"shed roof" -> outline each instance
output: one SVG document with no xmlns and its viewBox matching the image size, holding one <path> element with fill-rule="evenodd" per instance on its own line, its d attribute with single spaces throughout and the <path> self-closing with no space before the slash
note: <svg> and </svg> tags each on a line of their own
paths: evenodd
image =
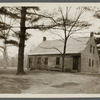
<svg viewBox="0 0 100 100">
<path fill-rule="evenodd" d="M 37 55 L 52 54 L 61 54 L 61 52 L 63 52 L 64 43 L 60 40 L 48 40 L 44 41 L 37 46 L 33 51 L 33 52 L 28 55 Z M 76 37 L 78 38 L 74 37 L 76 38 L 71 37 L 69 38 L 68 39 L 66 46 L 66 54 L 77 53 L 81 53 L 85 48 L 87 46 L 87 42 L 88 42 L 90 38 L 88 37 Z"/>
</svg>

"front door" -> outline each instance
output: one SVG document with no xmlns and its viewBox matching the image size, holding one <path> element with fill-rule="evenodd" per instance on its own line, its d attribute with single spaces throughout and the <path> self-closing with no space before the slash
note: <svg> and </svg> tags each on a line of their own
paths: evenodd
<svg viewBox="0 0 100 100">
<path fill-rule="evenodd" d="M 78 61 L 79 57 L 75 56 L 73 58 L 73 70 L 78 70 Z"/>
</svg>

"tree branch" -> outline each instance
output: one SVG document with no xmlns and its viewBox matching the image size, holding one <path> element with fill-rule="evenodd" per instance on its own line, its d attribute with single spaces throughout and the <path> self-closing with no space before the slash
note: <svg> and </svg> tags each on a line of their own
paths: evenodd
<svg viewBox="0 0 100 100">
<path fill-rule="evenodd" d="M 63 43 L 64 43 L 64 38 L 60 35 L 56 33 L 52 32 L 52 34 L 54 34 L 60 37 Z"/>
<path fill-rule="evenodd" d="M 81 15 L 81 11 L 73 25 L 71 27 L 68 33 L 68 36 L 70 36 L 70 33 L 73 28 L 79 19 Z"/>
<path fill-rule="evenodd" d="M 55 49 L 61 53 L 62 55 L 62 53 L 58 48 L 54 47 L 43 47 L 39 45 L 39 47 L 46 49 Z"/>
<path fill-rule="evenodd" d="M 4 52 L 0 49 L 0 50 L 3 54 Z"/>
<path fill-rule="evenodd" d="M 47 16 L 40 14 L 39 14 L 35 12 L 33 13 L 27 12 L 27 14 L 31 14 L 39 16 L 44 18 L 48 18 L 52 20 L 54 23 L 58 24 L 54 18 L 52 17 Z"/>
<path fill-rule="evenodd" d="M 4 50 L 4 48 L 5 47 L 1 46 L 0 47 L 1 48 Z"/>
</svg>

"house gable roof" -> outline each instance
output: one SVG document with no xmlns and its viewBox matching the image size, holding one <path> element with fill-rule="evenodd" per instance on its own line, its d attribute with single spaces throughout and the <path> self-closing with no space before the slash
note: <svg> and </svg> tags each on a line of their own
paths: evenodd
<svg viewBox="0 0 100 100">
<path fill-rule="evenodd" d="M 46 40 L 48 41 L 44 41 L 37 46 L 33 51 L 33 52 L 28 55 L 36 55 L 51 54 L 61 54 L 63 52 L 63 48 L 64 44 L 61 40 Z M 72 37 L 68 38 L 68 40 L 66 46 L 66 54 L 76 53 L 80 53 L 86 48 L 87 44 L 87 42 L 88 42 L 90 38 L 88 37 L 81 37 L 75 38 Z"/>
</svg>

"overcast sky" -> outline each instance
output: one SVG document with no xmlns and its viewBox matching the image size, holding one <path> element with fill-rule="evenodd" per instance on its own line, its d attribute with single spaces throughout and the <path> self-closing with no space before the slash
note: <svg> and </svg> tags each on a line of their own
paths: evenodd
<svg viewBox="0 0 100 100">
<path fill-rule="evenodd" d="M 81 33 L 76 36 L 89 37 L 90 36 L 90 32 L 99 32 L 100 30 L 99 28 L 100 24 L 100 20 L 93 17 L 93 12 L 88 12 L 84 13 L 83 17 L 82 15 L 83 21 L 87 21 L 91 24 L 93 25 L 88 29 L 84 30 L 83 30 L 80 32 Z M 52 35 L 52 32 L 48 31 L 43 32 L 36 30 L 28 30 L 29 33 L 32 33 L 32 37 L 26 42 L 30 44 L 30 45 L 33 44 L 36 46 L 41 42 L 42 42 L 44 36 L 48 37 L 47 38 L 47 40 L 49 40 L 59 38 L 54 35 Z M 76 7 L 80 7 L 78 3 L 78 5 L 76 4 L 77 5 L 73 4 L 75 5 L 71 4 L 65 4 L 67 3 L 63 4 L 58 3 L 60 4 L 53 3 L 55 4 L 40 4 L 39 6 L 42 11 L 45 10 L 47 10 L 49 12 L 53 12 L 54 10 L 59 8 L 60 6 L 63 10 L 64 11 L 66 7 L 67 6 L 71 6 L 72 8 Z M 80 4 L 83 6 L 87 6 L 83 4 L 84 5 Z M 95 6 L 97 5 L 92 5 Z M 61 32 L 60 30 L 59 33 Z"/>
</svg>

